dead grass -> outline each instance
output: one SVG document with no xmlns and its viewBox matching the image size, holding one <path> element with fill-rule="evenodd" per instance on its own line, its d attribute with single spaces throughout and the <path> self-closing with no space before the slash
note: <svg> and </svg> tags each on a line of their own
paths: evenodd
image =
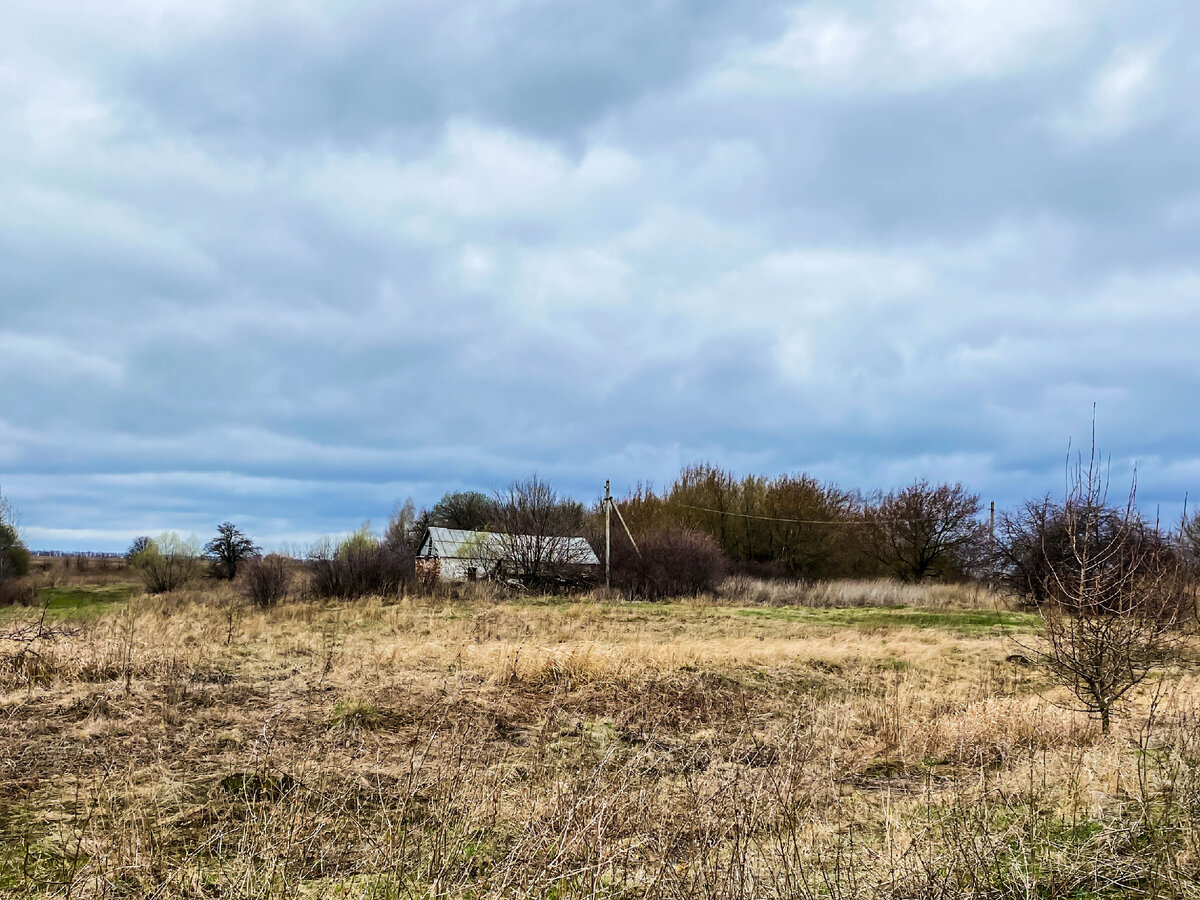
<svg viewBox="0 0 1200 900">
<path fill-rule="evenodd" d="M 1010 639 L 990 628 L 963 631 L 744 614 L 728 600 L 655 605 L 474 595 L 253 609 L 223 588 L 131 600 L 33 639 L 0 641 L 0 895 L 100 897 L 1012 897 L 1196 896 L 1200 810 L 1200 683 L 1190 671 L 1143 694 L 1107 740 L 1013 655 Z M 850 585 L 815 593 L 819 597 L 906 597 L 909 604 L 952 610 L 951 591 L 889 593 L 882 586 Z"/>
<path fill-rule="evenodd" d="M 975 583 L 953 584 L 908 584 L 886 579 L 815 582 L 756 579 L 744 576 L 727 578 L 720 588 L 719 596 L 732 602 L 770 605 L 835 608 L 915 606 L 931 609 L 983 610 L 1015 610 L 1019 604 L 1010 596 Z"/>
</svg>

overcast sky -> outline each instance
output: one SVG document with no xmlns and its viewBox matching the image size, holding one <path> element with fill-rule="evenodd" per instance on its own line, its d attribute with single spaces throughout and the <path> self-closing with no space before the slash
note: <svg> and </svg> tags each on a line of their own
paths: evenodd
<svg viewBox="0 0 1200 900">
<path fill-rule="evenodd" d="M 1200 6 L 1183 2 L 1079 0 L 912 0 L 885 3 L 453 2 L 42 0 L 2 7 L 0 31 L 0 490 L 17 506 L 28 543 L 37 548 L 123 549 L 132 535 L 174 529 L 206 536 L 230 518 L 268 546 L 384 521 L 397 499 L 430 504 L 448 489 L 490 489 L 535 471 L 584 500 L 646 479 L 665 486 L 685 463 L 708 459 L 740 472 L 804 471 L 857 488 L 894 487 L 915 477 L 961 481 L 1000 504 L 1062 488 L 1067 441 L 1087 442 L 1093 403 L 1098 404 L 1098 440 L 1122 480 L 1137 460 L 1143 506 L 1176 510 L 1186 490 L 1200 495 Z"/>
</svg>

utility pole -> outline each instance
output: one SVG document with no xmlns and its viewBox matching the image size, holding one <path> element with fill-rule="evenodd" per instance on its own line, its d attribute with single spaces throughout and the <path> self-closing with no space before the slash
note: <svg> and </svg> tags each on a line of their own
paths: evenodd
<svg viewBox="0 0 1200 900">
<path fill-rule="evenodd" d="M 995 578 L 995 503 L 994 500 L 990 502 L 989 525 L 989 586 L 994 586 Z"/>
<path fill-rule="evenodd" d="M 611 517 L 612 501 L 610 489 L 610 480 L 606 479 L 605 488 L 605 498 L 604 502 L 605 510 L 605 581 L 606 591 L 611 590 Z"/>
</svg>

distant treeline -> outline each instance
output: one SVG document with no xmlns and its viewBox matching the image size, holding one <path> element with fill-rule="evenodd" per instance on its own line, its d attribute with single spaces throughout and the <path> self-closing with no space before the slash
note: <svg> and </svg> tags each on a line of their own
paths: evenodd
<svg viewBox="0 0 1200 900">
<path fill-rule="evenodd" d="M 987 527 L 979 520 L 980 499 L 959 484 L 934 484 L 921 480 L 895 492 L 867 495 L 804 475 L 740 476 L 708 463 L 685 467 L 675 481 L 660 493 L 642 485 L 617 500 L 617 507 L 635 540 L 661 543 L 666 532 L 685 531 L 710 537 L 732 570 L 761 576 L 817 579 L 894 576 L 907 580 L 964 578 L 977 573 L 987 549 Z M 451 492 L 428 510 L 414 516 L 409 505 L 393 518 L 391 529 L 406 528 L 412 544 L 419 544 L 430 525 L 475 530 L 497 530 L 502 518 L 500 512 L 511 499 L 474 492 Z M 604 510 L 602 502 L 589 509 L 577 501 L 562 499 L 553 515 L 563 533 L 585 534 L 603 556 Z M 623 527 L 613 520 L 613 557 L 624 564 L 638 558 Z"/>
<path fill-rule="evenodd" d="M 35 557 L 50 558 L 77 558 L 75 557 L 102 559 L 117 559 L 125 557 L 125 552 L 83 551 L 39 550 L 31 550 L 31 555 Z"/>
<path fill-rule="evenodd" d="M 998 578 L 1025 592 L 1040 575 L 1034 562 L 1044 556 L 1047 545 L 1061 540 L 1071 505 L 1045 497 L 1025 502 L 1014 509 L 997 511 L 994 530 L 979 496 L 959 483 L 935 483 L 923 478 L 891 491 L 862 492 L 802 474 L 738 475 L 710 463 L 687 465 L 670 485 L 660 491 L 641 485 L 617 500 L 617 506 L 635 540 L 661 546 L 696 548 L 677 533 L 705 536 L 720 552 L 731 571 L 762 576 L 812 579 L 895 577 L 905 581 Z M 511 492 L 493 496 L 473 491 L 448 493 L 431 508 L 415 515 L 411 503 L 398 510 L 389 527 L 394 540 L 404 535 L 416 547 L 430 525 L 473 530 L 504 530 L 514 500 Z M 1180 522 L 1177 529 L 1163 529 L 1142 519 L 1129 498 L 1105 513 L 1104 520 L 1180 556 L 1191 568 L 1200 563 L 1200 516 Z M 575 500 L 559 498 L 554 509 L 541 510 L 534 519 L 552 519 L 560 534 L 585 534 L 603 559 L 604 511 L 602 502 L 589 508 Z M 633 566 L 638 557 L 618 520 L 613 518 L 612 533 L 614 565 Z"/>
<path fill-rule="evenodd" d="M 686 466 L 662 491 L 641 484 L 616 500 L 611 535 L 613 585 L 641 595 L 687 594 L 706 590 L 728 573 L 810 580 L 892 577 L 905 581 L 986 579 L 1006 583 L 1017 592 L 1040 598 L 1058 564 L 1097 546 L 1116 548 L 1102 557 L 1108 565 L 1129 567 L 1128 559 L 1151 560 L 1200 576 L 1200 514 L 1166 529 L 1139 514 L 1132 491 L 1120 504 L 1103 499 L 1039 498 L 996 513 L 993 528 L 980 497 L 961 484 L 920 479 L 894 490 L 865 493 L 803 474 L 739 475 L 709 463 Z M 600 559 L 605 560 L 605 504 L 599 499 L 589 507 L 535 476 L 490 494 L 474 491 L 449 492 L 430 508 L 417 512 L 411 500 L 398 505 L 381 536 L 368 525 L 339 543 L 325 539 L 301 552 L 316 575 L 331 572 L 329 593 L 336 596 L 413 579 L 413 560 L 431 526 L 527 537 L 511 541 L 510 553 L 476 567 L 493 577 L 556 590 L 581 585 L 578 560 L 559 558 L 557 536 L 586 536 Z M 218 577 L 234 579 L 242 561 L 261 557 L 259 547 L 230 522 L 203 549 L 173 534 L 138 538 L 125 555 L 149 572 L 188 559 L 187 576 L 206 556 Z M 28 558 L 5 504 L 0 507 L 0 578 L 27 572 Z M 37 555 L 112 558 L 118 554 L 47 552 Z M 1141 577 L 1135 567 L 1122 576 Z M 1079 521 L 1093 524 L 1080 533 Z"/>
</svg>

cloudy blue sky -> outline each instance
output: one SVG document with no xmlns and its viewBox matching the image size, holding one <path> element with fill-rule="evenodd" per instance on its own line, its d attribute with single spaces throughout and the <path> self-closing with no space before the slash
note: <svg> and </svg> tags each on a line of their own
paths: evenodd
<svg viewBox="0 0 1200 900">
<path fill-rule="evenodd" d="M 660 0 L 357 3 L 331 0 L 41 0 L 0 9 L 0 481 L 33 547 L 119 549 L 135 534 L 173 528 L 203 536 L 230 518 L 270 546 L 384 520 L 398 498 L 430 503 L 448 489 L 491 488 L 535 471 L 586 500 L 604 484 L 667 483 L 683 463 L 709 459 L 741 472 L 807 471 L 852 487 L 891 487 L 917 476 L 962 481 L 1002 503 L 1061 488 L 1067 441 L 1086 439 L 1095 402 L 1100 442 L 1122 479 L 1137 460 L 1143 504 L 1176 508 L 1185 491 L 1200 495 L 1200 52 L 1200 6 L 1150 0 L 925 0 L 738 4 Z"/>
</svg>

